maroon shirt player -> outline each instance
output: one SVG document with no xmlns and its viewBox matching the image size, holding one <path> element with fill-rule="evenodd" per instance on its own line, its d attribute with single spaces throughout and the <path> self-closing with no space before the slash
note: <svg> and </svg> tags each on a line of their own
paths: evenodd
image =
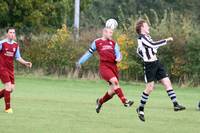
<svg viewBox="0 0 200 133">
<path fill-rule="evenodd" d="M 102 37 L 93 41 L 89 49 L 80 59 L 77 63 L 77 67 L 79 67 L 93 55 L 93 52 L 97 51 L 100 59 L 99 68 L 99 72 L 102 78 L 109 83 L 110 87 L 110 88 L 103 97 L 97 99 L 96 102 L 97 106 L 96 107 L 96 112 L 99 113 L 103 103 L 104 103 L 111 99 L 115 94 L 119 97 L 121 101 L 124 105 L 126 107 L 130 107 L 133 103 L 133 101 L 127 100 L 127 99 L 124 95 L 122 90 L 119 84 L 119 79 L 118 75 L 117 62 L 120 62 L 122 58 L 118 44 L 113 40 L 112 41 L 113 30 L 109 28 L 104 28 Z"/>
<path fill-rule="evenodd" d="M 4 85 L 4 89 L 0 90 L 0 100 L 3 96 L 4 97 L 5 105 L 5 112 L 7 113 L 11 113 L 13 112 L 10 104 L 11 98 L 10 93 L 14 90 L 15 86 L 14 69 L 14 59 L 16 58 L 17 61 L 26 66 L 31 68 L 33 63 L 25 61 L 22 57 L 21 59 L 21 57 L 18 43 L 14 41 L 16 39 L 15 30 L 14 28 L 8 28 L 7 31 L 7 38 L 1 41 L 0 42 L 0 78 L 2 82 Z"/>
</svg>

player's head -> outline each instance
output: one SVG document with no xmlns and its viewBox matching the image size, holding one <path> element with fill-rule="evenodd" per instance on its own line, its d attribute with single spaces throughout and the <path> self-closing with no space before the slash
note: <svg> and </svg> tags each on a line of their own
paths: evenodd
<svg viewBox="0 0 200 133">
<path fill-rule="evenodd" d="M 11 40 L 15 40 L 16 38 L 15 28 L 12 27 L 8 27 L 10 28 L 7 28 L 6 33 L 7 31 L 7 38 Z"/>
<path fill-rule="evenodd" d="M 103 37 L 105 37 L 107 39 L 112 39 L 113 33 L 113 29 L 109 28 L 104 28 L 103 31 Z"/>
<path fill-rule="evenodd" d="M 142 20 L 138 20 L 136 24 L 136 28 L 135 26 L 136 30 L 136 32 L 139 34 L 149 34 L 149 28 L 150 30 L 148 23 L 144 20 L 140 19 Z"/>
</svg>

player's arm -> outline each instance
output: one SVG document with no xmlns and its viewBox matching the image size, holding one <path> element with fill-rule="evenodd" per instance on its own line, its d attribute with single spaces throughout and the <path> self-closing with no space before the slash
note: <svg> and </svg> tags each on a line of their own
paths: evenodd
<svg viewBox="0 0 200 133">
<path fill-rule="evenodd" d="M 31 68 L 32 67 L 32 63 L 30 62 L 25 61 L 21 56 L 19 48 L 19 46 L 16 51 L 15 57 L 17 61 L 26 66 L 27 67 Z"/>
<path fill-rule="evenodd" d="M 115 53 L 116 59 L 115 60 L 116 62 L 120 62 L 122 59 L 122 54 L 121 54 L 119 45 L 116 43 L 115 46 Z"/>
<path fill-rule="evenodd" d="M 158 48 L 158 47 L 166 45 L 168 41 L 173 41 L 173 39 L 174 38 L 170 37 L 169 38 L 158 41 L 152 41 L 147 38 L 144 36 L 142 36 L 141 39 L 142 43 L 147 46 L 153 48 Z"/>
<path fill-rule="evenodd" d="M 94 40 L 90 47 L 88 51 L 82 56 L 76 64 L 78 65 L 76 66 L 80 66 L 79 67 L 87 61 L 93 54 L 96 50 L 96 45 Z"/>
</svg>

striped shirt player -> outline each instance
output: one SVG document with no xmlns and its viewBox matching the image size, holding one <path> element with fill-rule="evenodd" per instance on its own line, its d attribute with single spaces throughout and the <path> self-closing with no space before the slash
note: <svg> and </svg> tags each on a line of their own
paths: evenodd
<svg viewBox="0 0 200 133">
<path fill-rule="evenodd" d="M 126 108 L 127 107 L 131 106 L 133 103 L 133 101 L 129 101 L 124 95 L 122 90 L 119 85 L 119 79 L 117 66 L 117 62 L 120 62 L 122 57 L 120 51 L 119 45 L 113 40 L 111 39 L 113 32 L 113 30 L 108 28 L 104 28 L 103 30 L 103 34 L 102 38 L 97 39 L 94 41 L 92 43 L 89 49 L 79 60 L 77 64 L 79 66 L 81 65 L 91 57 L 95 51 L 97 51 L 99 56 L 100 63 L 99 64 L 99 72 L 102 78 L 110 84 L 111 89 L 109 89 L 103 97 L 97 99 L 96 104 L 97 104 L 96 108 L 96 112 L 99 113 L 102 105 L 104 103 L 111 99 L 116 93 L 119 98 Z"/>
<path fill-rule="evenodd" d="M 157 56 L 156 56 L 158 48 L 167 44 L 167 40 L 166 39 L 154 42 L 151 37 L 150 35 L 144 36 L 146 35 L 140 34 L 138 38 L 138 46 L 137 51 L 138 55 L 142 58 L 144 62 L 152 62 L 158 60 Z"/>
<path fill-rule="evenodd" d="M 2 82 L 4 85 L 4 89 L 1 89 L 0 92 L 0 99 L 4 97 L 5 105 L 5 112 L 8 113 L 12 113 L 12 109 L 10 104 L 11 98 L 10 94 L 14 89 L 15 85 L 14 70 L 14 59 L 15 59 L 22 64 L 28 67 L 31 67 L 33 63 L 25 61 L 22 57 L 21 57 L 18 43 L 13 40 L 16 38 L 16 37 L 14 28 L 8 28 L 7 31 L 7 38 L 1 41 L 0 42 L 0 78 Z"/>
<path fill-rule="evenodd" d="M 140 34 L 138 38 L 138 45 L 137 52 L 140 57 L 141 57 L 144 62 L 145 81 L 146 83 L 151 82 L 157 80 L 159 80 L 158 81 L 166 77 L 168 77 L 168 75 L 165 70 L 165 69 L 161 63 L 159 61 L 157 57 L 157 52 L 158 48 L 167 44 L 167 40 L 166 39 L 154 42 L 151 38 L 151 36 L 150 35 L 146 35 Z M 153 63 L 154 65 L 152 65 Z M 151 67 L 153 66 L 153 68 Z"/>
<path fill-rule="evenodd" d="M 143 20 L 139 20 L 136 25 L 136 31 L 138 34 L 138 45 L 137 52 L 139 56 L 140 56 L 144 63 L 144 74 L 146 85 L 146 87 L 141 96 L 140 104 L 136 111 L 137 111 L 139 119 L 142 121 L 145 121 L 144 112 L 144 107 L 146 103 L 148 100 L 149 95 L 150 95 L 154 88 L 154 81 L 160 81 L 163 86 L 165 87 L 166 91 L 172 102 L 174 107 L 174 111 L 178 111 L 186 109 L 185 108 L 185 107 L 178 104 L 176 96 L 176 94 L 173 89 L 171 83 L 171 82 L 165 69 L 163 65 L 162 65 L 157 57 L 157 50 L 162 46 L 167 45 L 169 41 L 173 41 L 173 39 L 174 38 L 170 37 L 169 38 L 157 41 L 153 41 L 150 35 L 149 34 L 149 27 L 147 23 Z"/>
</svg>

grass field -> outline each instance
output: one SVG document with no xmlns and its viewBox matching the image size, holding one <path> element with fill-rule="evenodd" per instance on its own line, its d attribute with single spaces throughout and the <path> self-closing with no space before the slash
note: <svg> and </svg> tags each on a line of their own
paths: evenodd
<svg viewBox="0 0 200 133">
<path fill-rule="evenodd" d="M 156 90 L 152 94 L 146 107 L 146 122 L 142 123 L 138 118 L 135 111 L 136 107 L 139 103 L 140 95 L 145 85 L 141 83 L 128 83 L 122 82 L 121 84 L 128 98 L 134 98 L 135 104 L 130 108 L 124 108 L 116 96 L 110 101 L 103 106 L 103 110 L 100 114 L 96 114 L 95 109 L 95 102 L 96 98 L 103 95 L 107 89 L 107 86 L 104 81 L 91 81 L 83 80 L 61 79 L 46 77 L 42 77 L 38 78 L 34 77 L 26 77 L 18 76 L 16 80 L 16 90 L 13 94 L 13 98 L 12 102 L 14 113 L 12 114 L 6 114 L 3 112 L 4 104 L 3 100 L 0 101 L 0 133 L 162 133 L 200 133 L 200 111 L 196 110 L 197 103 L 200 98 L 200 88 L 189 88 L 179 89 L 175 88 L 178 98 L 187 108 L 187 110 L 182 112 L 174 112 L 172 109 L 172 105 L 164 89 L 159 85 L 156 86 Z"/>
</svg>

